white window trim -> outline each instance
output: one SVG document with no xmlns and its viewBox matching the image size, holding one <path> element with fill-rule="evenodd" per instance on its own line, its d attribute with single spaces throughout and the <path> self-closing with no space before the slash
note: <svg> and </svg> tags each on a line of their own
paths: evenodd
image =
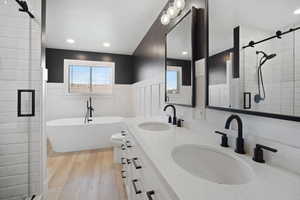
<svg viewBox="0 0 300 200">
<path fill-rule="evenodd" d="M 70 93 L 69 90 L 69 66 L 72 65 L 86 66 L 95 67 L 108 67 L 112 68 L 112 88 L 115 84 L 115 63 L 113 62 L 94 61 L 82 60 L 78 60 L 64 59 L 64 83 L 65 93 L 66 95 L 75 96 L 110 96 L 113 94 L 108 94 L 102 93 L 104 94 L 98 93 Z"/>
<path fill-rule="evenodd" d="M 180 66 L 167 66 L 167 70 L 177 71 L 179 74 L 177 81 L 178 85 L 178 93 L 174 94 L 168 94 L 171 95 L 175 95 L 179 93 L 180 93 L 180 92 L 182 85 L 182 67 Z"/>
</svg>

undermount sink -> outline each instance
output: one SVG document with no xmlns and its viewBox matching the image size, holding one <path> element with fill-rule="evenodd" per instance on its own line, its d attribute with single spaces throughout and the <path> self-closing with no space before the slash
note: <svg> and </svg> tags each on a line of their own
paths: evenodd
<svg viewBox="0 0 300 200">
<path fill-rule="evenodd" d="M 175 162 L 182 168 L 193 175 L 207 180 L 213 182 L 220 184 L 233 185 L 239 185 L 249 183 L 253 177 L 253 173 L 250 167 L 245 163 L 231 156 L 210 147 L 197 145 L 183 145 L 175 148 L 172 152 L 172 156 Z"/>
<path fill-rule="evenodd" d="M 145 130 L 150 131 L 166 131 L 170 129 L 170 126 L 168 124 L 159 122 L 146 122 L 139 124 L 138 127 Z"/>
</svg>

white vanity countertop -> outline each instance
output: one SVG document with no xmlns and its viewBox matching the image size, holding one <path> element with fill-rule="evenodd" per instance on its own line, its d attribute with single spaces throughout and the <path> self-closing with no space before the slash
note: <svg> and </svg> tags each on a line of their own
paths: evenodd
<svg viewBox="0 0 300 200">
<path fill-rule="evenodd" d="M 138 128 L 138 124 L 148 121 L 159 121 L 156 119 L 130 118 L 125 121 L 129 130 L 133 135 L 145 153 L 175 193 L 179 200 L 216 200 L 220 199 L 225 200 L 300 200 L 300 176 L 290 172 L 264 164 L 257 163 L 253 161 L 251 155 L 240 155 L 234 152 L 233 148 L 222 148 L 219 144 L 221 140 L 221 136 L 214 134 L 214 130 L 210 127 L 203 125 L 203 134 L 199 133 L 195 133 L 185 128 L 178 128 L 173 126 L 170 130 L 166 131 L 156 132 L 146 131 L 142 129 Z M 240 185 L 227 185 L 211 182 L 193 175 L 178 166 L 173 159 L 171 154 L 174 147 L 185 144 L 208 145 L 214 148 L 246 162 L 253 169 L 254 177 L 249 183 Z M 226 167 L 223 172 L 226 173 Z"/>
</svg>

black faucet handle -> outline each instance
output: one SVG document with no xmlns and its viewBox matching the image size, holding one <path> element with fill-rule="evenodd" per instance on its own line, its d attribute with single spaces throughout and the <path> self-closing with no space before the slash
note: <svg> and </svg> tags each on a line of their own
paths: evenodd
<svg viewBox="0 0 300 200">
<path fill-rule="evenodd" d="M 263 155 L 263 149 L 270 151 L 274 153 L 278 152 L 277 151 L 276 149 L 262 145 L 258 144 L 256 144 L 256 147 L 254 149 L 254 154 L 253 159 L 255 162 L 264 163 L 265 163 L 265 161 Z"/>
<path fill-rule="evenodd" d="M 173 125 L 177 125 L 177 117 L 175 116 L 173 116 Z"/>
<path fill-rule="evenodd" d="M 222 135 L 222 141 L 220 145 L 223 147 L 227 147 L 225 148 L 229 147 L 228 143 L 228 139 L 227 134 L 224 133 L 219 131 L 215 131 L 215 133 Z"/>
<path fill-rule="evenodd" d="M 168 119 L 168 123 L 170 123 L 171 125 L 172 121 L 172 118 L 169 114 Z"/>
<path fill-rule="evenodd" d="M 270 147 L 258 144 L 257 143 L 256 148 L 261 148 L 272 152 L 276 153 L 278 150 Z"/>
<path fill-rule="evenodd" d="M 178 119 L 177 123 L 177 127 L 182 127 L 182 123 L 183 124 L 182 122 L 185 120 L 181 119 Z"/>
</svg>

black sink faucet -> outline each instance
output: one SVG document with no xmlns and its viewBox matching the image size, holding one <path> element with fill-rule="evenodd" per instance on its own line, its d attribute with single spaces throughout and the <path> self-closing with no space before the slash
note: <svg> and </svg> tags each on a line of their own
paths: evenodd
<svg viewBox="0 0 300 200">
<path fill-rule="evenodd" d="M 167 108 L 170 107 L 173 109 L 173 119 L 172 122 L 173 120 L 173 125 L 176 125 L 177 124 L 176 109 L 174 105 L 169 104 L 165 106 L 163 110 L 166 111 Z"/>
<path fill-rule="evenodd" d="M 225 125 L 225 129 L 229 129 L 230 127 L 231 122 L 235 119 L 237 121 L 238 127 L 238 136 L 236 140 L 236 147 L 235 152 L 241 154 L 245 154 L 244 146 L 243 131 L 243 126 L 241 118 L 237 115 L 231 115 L 227 120 Z"/>
</svg>

